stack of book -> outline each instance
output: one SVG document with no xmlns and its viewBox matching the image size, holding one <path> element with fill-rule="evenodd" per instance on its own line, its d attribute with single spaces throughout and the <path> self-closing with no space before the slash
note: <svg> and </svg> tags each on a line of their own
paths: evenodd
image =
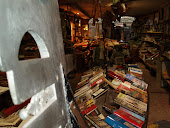
<svg viewBox="0 0 170 128">
<path fill-rule="evenodd" d="M 89 127 L 104 128 L 112 128 L 105 122 L 105 118 L 101 112 L 100 112 L 95 104 L 95 100 L 102 95 L 108 91 L 108 85 L 105 81 L 105 75 L 103 69 L 99 68 L 100 69 L 96 69 L 90 70 L 84 73 L 81 77 L 81 81 L 77 84 L 75 94 L 74 92 L 74 97 L 76 101 L 83 116 L 84 116 Z"/>
<path fill-rule="evenodd" d="M 147 93 L 148 84 L 143 81 L 143 74 L 142 71 L 137 64 L 130 64 L 125 72 L 125 68 L 120 68 L 120 65 L 118 69 L 110 68 L 109 67 L 108 73 L 109 79 L 104 76 L 106 76 L 104 72 L 105 71 L 101 69 L 95 70 L 90 70 L 86 72 L 81 76 L 81 80 L 77 85 L 76 89 L 77 89 L 74 94 L 75 99 L 83 116 L 84 116 L 89 127 L 104 128 L 114 127 L 117 128 L 121 127 L 126 128 L 141 128 L 144 124 L 147 113 L 148 94 Z M 107 103 L 101 103 L 104 110 L 106 110 L 107 114 L 106 116 L 106 113 L 101 113 L 98 109 L 97 105 L 95 103 L 98 97 L 102 95 L 108 91 L 107 96 L 111 92 L 115 96 L 111 102 Z M 114 89 L 109 89 L 109 85 L 112 88 Z M 112 115 L 108 115 L 109 112 Z M 114 106 L 116 103 L 116 107 Z M 108 103 L 113 102 L 110 104 Z"/>
<path fill-rule="evenodd" d="M 143 73 L 141 69 L 138 68 L 140 67 L 133 67 L 129 66 L 131 67 L 128 66 L 128 73 L 137 78 L 141 80 L 143 80 Z"/>
<path fill-rule="evenodd" d="M 141 76 L 141 78 L 143 78 L 143 74 L 141 68 L 140 70 L 138 65 L 128 65 L 128 70 L 126 74 L 122 74 L 116 70 L 114 71 L 108 71 L 108 75 L 112 78 L 114 78 L 111 83 L 112 84 L 114 85 L 115 93 L 117 93 L 117 95 L 115 99 L 114 98 L 114 103 L 118 104 L 120 107 L 111 114 L 106 117 L 105 122 L 109 124 L 111 126 L 116 128 L 120 127 L 127 128 L 142 128 L 144 124 L 146 116 L 147 116 L 147 109 L 148 97 L 147 92 L 148 84 L 146 83 L 141 79 L 134 77 L 137 76 L 132 73 L 140 74 Z"/>
</svg>

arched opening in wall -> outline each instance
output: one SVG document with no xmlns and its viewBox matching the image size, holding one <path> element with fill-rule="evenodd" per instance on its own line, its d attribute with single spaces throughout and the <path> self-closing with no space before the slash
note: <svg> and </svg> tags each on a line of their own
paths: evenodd
<svg viewBox="0 0 170 128">
<path fill-rule="evenodd" d="M 19 50 L 18 59 L 21 60 L 37 59 L 38 58 L 47 58 L 49 57 L 49 53 L 45 44 L 41 37 L 36 33 L 33 31 L 27 31 L 24 35 L 21 41 L 20 47 Z"/>
<path fill-rule="evenodd" d="M 12 101 L 11 94 L 10 96 L 9 86 L 12 82 L 13 85 L 14 81 L 13 82 L 14 78 L 13 72 L 11 69 L 10 71 L 4 72 L 0 71 L 0 123 L 1 121 L 0 126 L 6 127 L 7 126 L 19 126 L 21 122 L 21 120 L 18 115 L 20 110 L 30 102 L 30 99 L 29 99 L 22 103 L 18 105 L 14 105 Z M 24 60 L 37 59 L 50 58 L 49 53 L 45 44 L 41 37 L 35 32 L 33 31 L 27 31 L 23 36 L 19 47 L 18 56 L 17 55 L 19 61 Z M 13 122 L 8 122 L 9 119 L 13 118 L 12 119 L 14 118 Z M 10 88 L 11 89 L 13 88 Z M 5 123 L 2 123 L 3 122 Z M 9 123 L 6 123 L 7 122 Z"/>
</svg>

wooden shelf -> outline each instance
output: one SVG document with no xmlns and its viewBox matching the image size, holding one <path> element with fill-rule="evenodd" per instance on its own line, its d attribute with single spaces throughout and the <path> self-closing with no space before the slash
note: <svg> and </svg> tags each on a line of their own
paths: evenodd
<svg viewBox="0 0 170 128">
<path fill-rule="evenodd" d="M 143 32 L 140 34 L 164 34 L 164 32 L 151 32 L 147 31 L 149 32 Z"/>
</svg>

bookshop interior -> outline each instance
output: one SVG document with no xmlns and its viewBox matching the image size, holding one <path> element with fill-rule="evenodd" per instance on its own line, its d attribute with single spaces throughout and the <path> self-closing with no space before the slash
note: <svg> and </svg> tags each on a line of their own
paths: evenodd
<svg viewBox="0 0 170 128">
<path fill-rule="evenodd" d="M 15 2 L 4 1 L 0 2 L 3 11 L 0 12 L 2 19 L 0 37 L 1 40 L 0 45 L 0 127 L 9 128 L 89 128 L 170 128 L 170 0 L 57 0 L 32 0 L 28 1 L 18 0 Z"/>
</svg>

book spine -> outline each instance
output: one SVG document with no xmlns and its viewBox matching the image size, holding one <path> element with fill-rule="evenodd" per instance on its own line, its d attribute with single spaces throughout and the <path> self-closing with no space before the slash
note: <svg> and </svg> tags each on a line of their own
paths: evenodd
<svg viewBox="0 0 170 128">
<path fill-rule="evenodd" d="M 92 111 L 97 108 L 96 105 L 92 105 L 92 106 L 83 111 L 82 110 L 82 115 L 84 115 Z"/>
<path fill-rule="evenodd" d="M 108 88 L 102 89 L 103 88 L 100 89 L 93 94 L 94 99 L 96 99 L 108 91 Z"/>
<path fill-rule="evenodd" d="M 94 85 L 102 83 L 104 80 L 103 78 L 100 79 L 91 84 L 90 87 L 93 87 Z"/>
<path fill-rule="evenodd" d="M 125 78 L 132 81 L 132 79 L 135 77 L 129 74 L 126 74 L 126 77 Z"/>
<path fill-rule="evenodd" d="M 115 128 L 137 128 L 137 127 L 130 123 L 126 121 L 118 116 L 114 114 L 110 114 L 112 115 L 107 116 L 105 120 L 106 122 L 107 123 L 111 126 Z"/>
<path fill-rule="evenodd" d="M 118 108 L 132 115 L 140 120 L 145 121 L 145 118 L 131 111 L 129 111 L 129 110 L 122 107 Z"/>
<path fill-rule="evenodd" d="M 119 127 L 118 123 L 114 121 L 111 117 L 107 116 L 105 120 L 105 122 L 111 126 L 111 127 L 116 128 L 122 128 L 120 127 Z"/>
<path fill-rule="evenodd" d="M 144 122 L 135 117 L 124 111 L 120 109 L 119 109 L 113 113 L 118 116 L 126 121 L 127 121 L 132 124 L 139 128 L 141 128 L 143 126 Z"/>
<path fill-rule="evenodd" d="M 101 128 L 93 121 L 86 115 L 84 116 L 86 120 L 87 120 L 96 128 Z"/>
<path fill-rule="evenodd" d="M 131 111 L 145 118 L 146 116 L 145 112 L 142 111 L 134 107 L 133 106 L 126 103 L 122 103 L 123 101 L 122 100 L 120 101 L 119 99 L 115 99 L 114 102 L 122 107 L 123 107 L 129 110 L 130 111 Z"/>
<path fill-rule="evenodd" d="M 135 70 L 130 69 L 130 72 L 138 73 L 139 74 L 143 74 L 143 72 Z"/>
<path fill-rule="evenodd" d="M 125 78 L 119 75 L 118 75 L 112 71 L 108 71 L 108 75 L 113 78 L 115 78 L 123 82 L 124 82 Z"/>
</svg>

